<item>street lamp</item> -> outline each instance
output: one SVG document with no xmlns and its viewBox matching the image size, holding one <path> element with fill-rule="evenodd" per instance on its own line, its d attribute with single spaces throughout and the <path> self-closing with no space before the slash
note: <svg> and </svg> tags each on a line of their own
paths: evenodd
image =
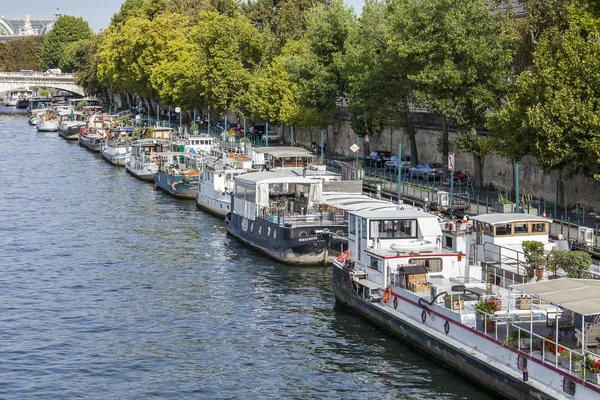
<svg viewBox="0 0 600 400">
<path fill-rule="evenodd" d="M 180 107 L 176 107 L 175 110 L 175 112 L 179 114 L 179 133 L 181 136 L 182 132 L 182 118 L 181 109 Z"/>
</svg>

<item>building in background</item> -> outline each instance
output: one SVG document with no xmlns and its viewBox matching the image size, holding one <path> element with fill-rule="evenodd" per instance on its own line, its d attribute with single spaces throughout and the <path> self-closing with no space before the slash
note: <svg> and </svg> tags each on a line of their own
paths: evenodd
<svg viewBox="0 0 600 400">
<path fill-rule="evenodd" d="M 0 16 L 0 41 L 4 41 L 21 37 L 36 35 L 43 35 L 49 32 L 52 28 L 55 21 L 62 15 L 58 8 L 52 17 L 32 17 L 29 15 L 22 17 L 10 17 Z"/>
</svg>

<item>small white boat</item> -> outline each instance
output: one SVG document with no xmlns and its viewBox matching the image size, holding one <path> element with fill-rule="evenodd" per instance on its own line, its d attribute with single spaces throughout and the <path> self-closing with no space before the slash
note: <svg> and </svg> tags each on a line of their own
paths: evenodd
<svg viewBox="0 0 600 400">
<path fill-rule="evenodd" d="M 398 253 L 417 252 L 423 252 L 436 250 L 440 246 L 435 243 L 425 240 L 410 240 L 405 242 L 392 243 L 389 247 L 394 251 Z"/>
<path fill-rule="evenodd" d="M 131 155 L 131 144 L 133 139 L 131 135 L 133 129 L 125 128 L 114 130 L 109 132 L 109 137 L 102 148 L 102 157 L 114 165 L 121 166 L 125 166 Z"/>
<path fill-rule="evenodd" d="M 58 123 L 57 114 L 53 110 L 49 110 L 41 114 L 38 114 L 37 121 L 36 125 L 39 132 L 58 132 Z"/>
</svg>

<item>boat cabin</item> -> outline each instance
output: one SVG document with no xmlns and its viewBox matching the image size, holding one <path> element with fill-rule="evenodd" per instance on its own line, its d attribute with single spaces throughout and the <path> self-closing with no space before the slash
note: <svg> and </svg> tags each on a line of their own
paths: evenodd
<svg viewBox="0 0 600 400">
<path fill-rule="evenodd" d="M 299 176 L 310 178 L 316 178 L 328 181 L 341 181 L 341 175 L 327 171 L 326 166 L 318 161 L 315 155 L 306 149 L 297 147 L 273 146 L 271 147 L 258 147 L 252 149 L 252 158 L 255 166 L 260 167 L 277 172 L 283 172 L 287 171 Z"/>
<path fill-rule="evenodd" d="M 401 209 L 394 210 L 364 210 L 349 212 L 348 249 L 353 260 L 364 266 L 370 280 L 382 287 L 386 287 L 389 280 L 398 285 L 404 285 L 414 291 L 425 291 L 430 289 L 426 278 L 437 277 L 447 279 L 465 275 L 464 267 L 466 259 L 463 253 L 453 251 L 442 247 L 442 233 L 437 216 L 415 209 Z"/>
<path fill-rule="evenodd" d="M 314 180 L 292 175 L 288 173 L 276 173 L 269 171 L 248 173 L 235 177 L 235 185 L 233 203 L 233 213 L 241 216 L 250 220 L 254 220 L 259 217 L 264 218 L 268 215 L 281 216 L 285 214 L 296 213 L 305 214 L 310 213 L 314 206 L 322 202 L 322 181 Z"/>
</svg>

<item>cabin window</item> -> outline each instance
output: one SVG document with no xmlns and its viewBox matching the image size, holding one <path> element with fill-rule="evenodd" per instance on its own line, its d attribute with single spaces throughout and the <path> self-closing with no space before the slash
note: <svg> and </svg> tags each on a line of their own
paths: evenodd
<svg viewBox="0 0 600 400">
<path fill-rule="evenodd" d="M 244 200 L 245 198 L 245 188 L 242 186 L 236 186 L 236 189 L 235 198 Z"/>
<path fill-rule="evenodd" d="M 356 233 L 356 216 L 354 215 L 350 215 L 349 228 L 349 233 L 355 235 Z"/>
<path fill-rule="evenodd" d="M 534 234 L 538 234 L 547 233 L 547 228 L 548 224 L 544 222 L 540 223 L 532 223 L 532 233 Z"/>
<path fill-rule="evenodd" d="M 409 264 L 426 266 L 425 267 L 429 273 L 433 273 L 442 272 L 443 262 L 441 258 L 418 258 L 414 259 L 409 259 Z"/>
<path fill-rule="evenodd" d="M 375 270 L 379 271 L 379 259 L 372 257 L 370 259 L 370 268 L 374 269 Z"/>
<path fill-rule="evenodd" d="M 250 202 L 254 203 L 256 200 L 256 187 L 252 186 L 253 187 L 246 187 L 245 190 L 245 199 Z"/>
<path fill-rule="evenodd" d="M 514 226 L 514 234 L 529 234 L 529 224 L 527 223 L 515 223 Z"/>
<path fill-rule="evenodd" d="M 378 221 L 372 221 L 371 226 L 371 238 L 375 237 L 375 232 L 377 232 L 377 236 L 382 239 L 401 238 L 413 238 L 417 236 L 417 224 L 416 220 L 382 220 Z"/>
<path fill-rule="evenodd" d="M 362 221 L 361 225 L 362 231 L 362 238 L 367 239 L 367 219 L 363 218 L 360 220 Z"/>
<path fill-rule="evenodd" d="M 511 236 L 512 234 L 512 224 L 499 224 L 495 225 L 495 236 Z"/>
<path fill-rule="evenodd" d="M 486 235 L 491 235 L 492 233 L 492 226 L 490 224 L 484 223 L 483 226 L 483 233 Z"/>
</svg>

